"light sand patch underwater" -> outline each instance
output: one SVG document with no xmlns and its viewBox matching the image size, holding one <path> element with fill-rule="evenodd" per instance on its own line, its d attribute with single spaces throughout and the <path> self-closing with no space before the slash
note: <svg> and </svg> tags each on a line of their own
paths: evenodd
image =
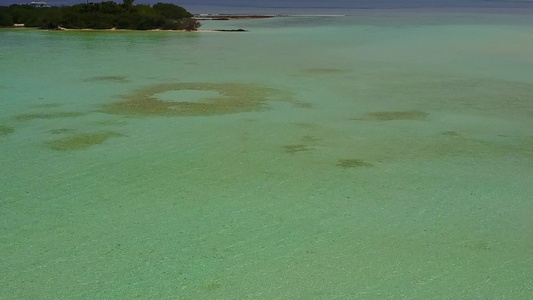
<svg viewBox="0 0 533 300">
<path fill-rule="evenodd" d="M 283 101 L 290 101 L 290 94 L 276 89 L 250 84 L 222 83 L 178 83 L 153 85 L 133 92 L 122 97 L 120 101 L 101 106 L 101 111 L 109 114 L 139 116 L 203 116 L 262 111 L 267 108 L 267 101 L 273 98 Z"/>
<path fill-rule="evenodd" d="M 307 69 L 302 69 L 300 70 L 300 74 L 306 76 L 325 76 L 344 75 L 348 74 L 352 71 L 348 69 L 332 68 L 305 68 Z"/>
</svg>

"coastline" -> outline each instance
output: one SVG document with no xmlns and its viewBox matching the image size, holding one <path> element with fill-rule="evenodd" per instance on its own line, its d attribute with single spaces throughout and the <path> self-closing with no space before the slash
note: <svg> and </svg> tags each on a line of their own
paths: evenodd
<svg viewBox="0 0 533 300">
<path fill-rule="evenodd" d="M 52 29 L 33 27 L 25 27 L 25 24 L 15 24 L 12 26 L 0 27 L 2 29 L 32 29 L 50 31 L 58 31 L 99 32 L 175 32 L 186 33 L 199 32 L 203 33 L 226 32 L 248 32 L 248 30 L 242 29 L 205 29 L 187 30 L 157 29 L 140 30 L 130 29 L 121 29 L 113 28 L 105 29 L 83 28 L 66 28 L 59 25 L 56 29 Z M 263 19 L 281 17 L 281 15 L 255 15 L 249 14 L 245 15 L 229 14 L 201 14 L 194 18 L 197 21 L 219 21 L 232 20 Z"/>
<path fill-rule="evenodd" d="M 108 29 L 93 29 L 89 28 L 79 29 L 60 28 L 56 29 L 43 29 L 35 27 L 12 26 L 10 27 L 0 27 L 0 30 L 34 30 L 38 31 L 59 32 L 95 32 L 118 33 L 126 33 L 155 32 L 182 33 L 212 33 L 235 32 L 246 32 L 248 31 L 243 29 L 231 30 L 226 30 L 222 29 L 218 30 L 214 29 L 199 29 L 194 31 L 180 30 L 172 30 L 156 29 L 144 30 L 122 29 L 118 29 L 114 28 Z"/>
<path fill-rule="evenodd" d="M 60 27 L 57 29 L 44 29 L 42 30 L 52 31 L 61 31 L 84 32 L 171 32 L 184 33 L 207 32 L 218 32 L 215 30 L 202 30 L 200 29 L 192 31 L 184 30 L 177 30 L 155 29 L 144 30 L 124 29 L 119 29 L 115 28 L 105 29 L 95 29 L 87 28 L 77 29 L 73 29 Z M 39 28 L 35 28 L 35 29 L 40 30 Z"/>
</svg>

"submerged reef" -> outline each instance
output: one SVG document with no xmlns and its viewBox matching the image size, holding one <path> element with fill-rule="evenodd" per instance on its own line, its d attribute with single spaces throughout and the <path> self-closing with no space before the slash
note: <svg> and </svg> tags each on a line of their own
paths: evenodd
<svg viewBox="0 0 533 300">
<path fill-rule="evenodd" d="M 14 132 L 14 128 L 10 127 L 11 126 L 0 125 L 0 136 L 4 136 L 10 134 Z"/>
<path fill-rule="evenodd" d="M 339 159 L 337 166 L 344 168 L 352 168 L 369 167 L 373 167 L 373 165 L 362 160 L 358 159 Z"/>
<path fill-rule="evenodd" d="M 295 102 L 292 105 L 297 108 L 307 109 L 311 109 L 313 108 L 313 104 L 311 103 L 299 101 Z"/>
<path fill-rule="evenodd" d="M 88 114 L 87 112 L 55 112 L 51 113 L 34 113 L 22 114 L 15 117 L 16 121 L 28 121 L 38 119 L 49 119 L 66 118 L 79 117 Z"/>
<path fill-rule="evenodd" d="M 98 112 L 115 115 L 146 117 L 151 116 L 207 116 L 266 110 L 268 100 L 274 100 L 292 102 L 292 93 L 276 89 L 250 84 L 222 83 L 201 83 L 186 83 L 158 84 L 134 91 L 121 97 L 117 101 L 99 106 Z M 112 131 L 104 131 L 88 133 L 80 133 L 71 128 L 60 127 L 47 131 L 56 138 L 45 143 L 48 148 L 59 151 L 81 150 L 103 143 L 111 138 L 125 136 L 120 133 Z M 45 110 L 17 115 L 13 117 L 16 121 L 23 122 L 39 119 L 50 120 L 61 118 L 72 118 L 81 117 L 94 112 L 59 111 L 51 112 Z M 103 76 L 86 79 L 91 81 L 98 80 L 123 82 L 126 78 L 118 76 Z M 94 122 L 93 124 L 104 126 L 126 124 L 124 120 L 112 119 Z M 7 135 L 15 131 L 12 127 L 0 125 L 0 135 Z M 57 107 L 57 104 L 39 104 L 39 108 Z M 305 149 L 293 148 L 289 147 L 287 151 L 292 152 L 305 151 Z M 200 97 L 191 96 L 191 92 L 203 92 Z"/>
<path fill-rule="evenodd" d="M 39 104 L 33 105 L 33 108 L 56 108 L 61 106 L 61 104 L 57 103 L 43 103 Z"/>
<path fill-rule="evenodd" d="M 104 82 L 108 82 L 125 83 L 130 81 L 126 78 L 128 77 L 122 76 L 111 75 L 109 76 L 96 76 L 87 78 L 83 81 L 88 82 L 100 82 L 98 81 Z"/>
<path fill-rule="evenodd" d="M 308 143 L 313 143 L 321 140 L 319 139 L 321 138 L 314 137 L 316 136 L 306 135 L 301 138 L 302 141 Z"/>
<path fill-rule="evenodd" d="M 60 129 L 56 129 L 50 130 L 50 133 L 55 135 L 60 134 L 68 133 L 76 131 L 74 129 L 68 128 L 58 128 Z"/>
<path fill-rule="evenodd" d="M 441 135 L 450 136 L 461 136 L 460 134 L 454 131 L 446 131 L 441 133 L 443 134 Z"/>
<path fill-rule="evenodd" d="M 419 121 L 427 120 L 428 114 L 429 113 L 414 110 L 410 111 L 391 111 L 393 112 L 383 111 L 367 113 L 363 118 L 355 119 L 353 120 L 379 121 L 383 121 L 406 120 L 421 120 Z"/>
<path fill-rule="evenodd" d="M 287 145 L 283 146 L 284 152 L 288 153 L 293 154 L 300 152 L 304 152 L 313 150 L 314 149 L 304 144 L 295 144 L 293 145 Z"/>
<path fill-rule="evenodd" d="M 281 96 L 282 92 L 276 89 L 248 84 L 222 83 L 209 83 L 202 82 L 198 83 L 185 83 L 159 84 L 135 91 L 122 97 L 119 101 L 113 103 L 102 105 L 101 111 L 109 114 L 135 116 L 205 116 L 238 113 L 243 112 L 261 111 L 266 108 L 266 101 L 273 96 Z M 175 101 L 163 100 L 157 97 L 158 94 L 177 91 L 214 91 L 220 95 L 209 97 L 204 97 L 194 101 Z"/>
<path fill-rule="evenodd" d="M 80 133 L 71 135 L 67 137 L 52 141 L 48 142 L 47 145 L 51 149 L 60 151 L 81 150 L 93 146 L 101 144 L 107 140 L 113 137 L 120 137 L 125 135 L 119 133 L 110 131 L 105 132 L 87 133 Z"/>
</svg>

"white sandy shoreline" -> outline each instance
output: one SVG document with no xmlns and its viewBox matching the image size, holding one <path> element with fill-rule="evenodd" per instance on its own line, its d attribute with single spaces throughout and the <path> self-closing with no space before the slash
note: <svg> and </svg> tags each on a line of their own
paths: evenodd
<svg viewBox="0 0 533 300">
<path fill-rule="evenodd" d="M 177 32 L 184 33 L 205 32 L 219 32 L 215 30 L 203 30 L 199 29 L 194 31 L 180 30 L 175 30 L 153 29 L 145 30 L 123 29 L 112 28 L 108 29 L 93 29 L 89 28 L 79 29 L 73 29 L 61 27 L 57 27 L 59 28 L 57 30 L 62 31 L 95 31 L 100 32 L 98 31 L 105 32 Z M 52 29 L 47 29 L 50 31 L 57 31 L 53 29 Z"/>
<path fill-rule="evenodd" d="M 194 31 L 180 30 L 171 30 L 155 29 L 145 30 L 123 29 L 118 29 L 114 28 L 108 29 L 92 29 L 88 28 L 84 29 L 73 29 L 60 27 L 57 29 L 43 29 L 35 27 L 24 27 L 24 24 L 16 24 L 15 26 L 7 27 L 0 27 L 0 29 L 10 29 L 19 30 L 23 29 L 28 30 L 38 30 L 54 32 L 57 31 L 80 32 L 113 32 L 122 33 L 133 32 L 137 33 L 142 32 L 163 32 L 186 33 L 220 33 L 225 31 L 203 29 L 199 29 Z"/>
</svg>

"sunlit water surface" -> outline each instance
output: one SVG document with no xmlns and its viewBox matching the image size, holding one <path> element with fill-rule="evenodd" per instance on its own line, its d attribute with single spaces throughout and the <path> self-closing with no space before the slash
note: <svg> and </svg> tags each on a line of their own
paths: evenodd
<svg viewBox="0 0 533 300">
<path fill-rule="evenodd" d="M 203 23 L 203 28 L 248 29 L 247 33 L 99 32 L 54 32 L 31 30 L 0 30 L 0 270 L 0 299 L 68 298 L 223 299 L 532 299 L 533 200 L 533 18 L 527 15 L 394 12 L 381 11 L 352 17 L 302 17 Z"/>
</svg>

